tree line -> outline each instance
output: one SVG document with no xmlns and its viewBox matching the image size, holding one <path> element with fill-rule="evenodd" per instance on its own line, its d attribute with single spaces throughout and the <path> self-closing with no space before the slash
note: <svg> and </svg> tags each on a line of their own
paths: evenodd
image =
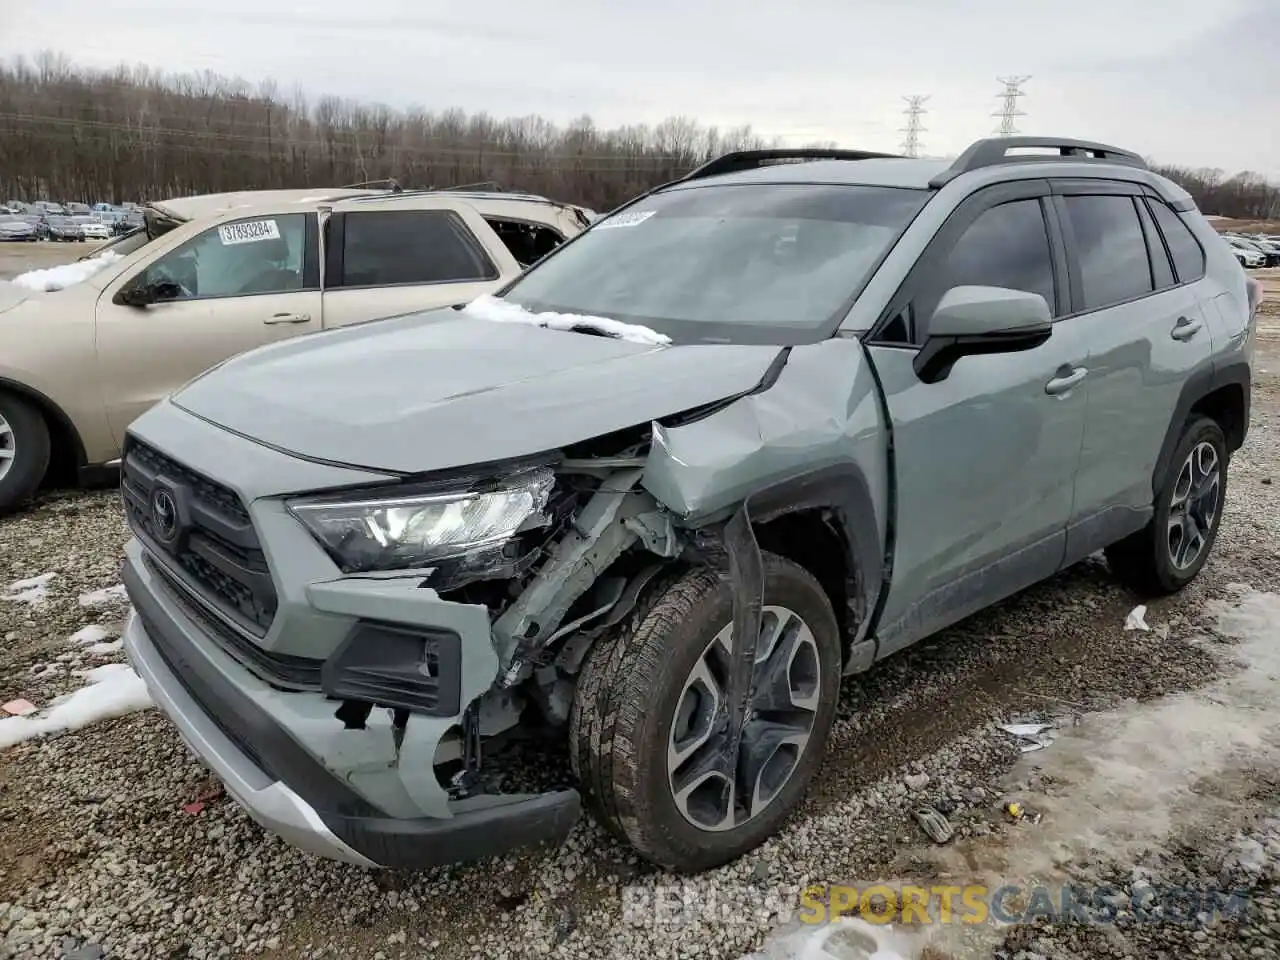
<svg viewBox="0 0 1280 960">
<path fill-rule="evenodd" d="M 394 109 L 327 96 L 312 101 L 299 92 L 284 95 L 272 80 L 255 85 L 210 73 L 174 75 L 139 66 L 94 71 L 76 66 L 64 55 L 46 53 L 0 64 L 0 198 L 125 202 L 230 190 L 332 186 L 392 178 L 406 187 L 438 187 L 489 182 L 605 210 L 727 151 L 779 145 L 746 126 L 725 130 L 704 126 L 687 117 L 672 117 L 659 124 L 600 129 L 585 115 L 561 127 L 537 116 L 502 119 L 461 110 Z M 1256 173 L 1167 167 L 1156 168 L 1188 189 L 1204 212 L 1249 219 L 1280 218 L 1280 188 Z"/>
</svg>

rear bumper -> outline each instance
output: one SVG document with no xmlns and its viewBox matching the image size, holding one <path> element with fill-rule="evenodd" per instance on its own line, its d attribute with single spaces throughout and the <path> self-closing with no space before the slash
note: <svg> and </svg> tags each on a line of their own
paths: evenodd
<svg viewBox="0 0 1280 960">
<path fill-rule="evenodd" d="M 363 866 L 415 868 L 479 859 L 538 842 L 563 840 L 580 816 L 580 798 L 575 790 L 520 796 L 482 795 L 451 805 L 452 817 L 391 817 L 354 791 L 299 744 L 272 716 L 217 669 L 188 634 L 192 629 L 150 590 L 146 573 L 127 560 L 123 577 L 135 609 L 124 632 L 125 651 L 162 711 L 169 717 L 190 749 L 223 781 L 228 791 L 258 823 L 295 846 L 318 855 Z"/>
</svg>

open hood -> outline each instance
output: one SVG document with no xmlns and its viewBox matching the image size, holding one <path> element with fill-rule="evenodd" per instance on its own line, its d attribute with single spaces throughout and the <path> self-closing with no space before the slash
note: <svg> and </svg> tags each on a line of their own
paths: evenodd
<svg viewBox="0 0 1280 960">
<path fill-rule="evenodd" d="M 184 410 L 240 434 L 301 457 L 374 470 L 411 474 L 536 454 L 744 393 L 760 383 L 779 347 L 720 345 L 654 346 L 586 334 L 495 323 L 447 309 L 385 320 L 288 341 L 241 355 L 198 378 L 174 395 L 173 402 Z"/>
</svg>

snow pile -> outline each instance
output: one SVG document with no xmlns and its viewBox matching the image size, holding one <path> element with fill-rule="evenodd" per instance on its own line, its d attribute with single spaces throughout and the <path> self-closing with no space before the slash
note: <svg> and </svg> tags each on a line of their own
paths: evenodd
<svg viewBox="0 0 1280 960">
<path fill-rule="evenodd" d="M 551 312 L 531 312 L 522 307 L 486 293 L 463 307 L 463 312 L 491 322 L 524 324 L 562 331 L 587 330 L 594 331 L 622 340 L 651 345 L 667 345 L 671 343 L 671 338 L 642 325 L 627 323 L 602 317 Z"/>
<path fill-rule="evenodd" d="M 15 602 L 20 602 L 35 605 L 41 604 L 46 600 L 50 581 L 57 575 L 53 572 L 48 572 L 34 577 L 13 582 L 4 587 L 0 594 L 0 598 Z"/>
<path fill-rule="evenodd" d="M 114 586 L 82 594 L 78 598 L 79 605 L 83 607 L 94 607 L 107 605 L 113 603 L 122 603 L 128 600 L 126 590 L 122 583 Z"/>
<path fill-rule="evenodd" d="M 73 645 L 86 646 L 98 643 L 107 640 L 112 634 L 104 627 L 97 624 L 91 624 L 80 629 L 70 637 L 68 642 Z"/>
<path fill-rule="evenodd" d="M 151 706 L 152 702 L 144 683 L 127 664 L 109 664 L 86 672 L 87 685 L 65 696 L 56 698 L 46 712 L 0 719 L 0 750 L 34 737 L 78 729 L 97 721 L 122 716 Z"/>
<path fill-rule="evenodd" d="M 32 270 L 18 276 L 11 281 L 15 285 L 37 292 L 50 292 L 57 291 L 84 281 L 111 264 L 124 258 L 121 255 L 112 251 L 106 251 L 98 256 L 51 268 Z"/>
</svg>

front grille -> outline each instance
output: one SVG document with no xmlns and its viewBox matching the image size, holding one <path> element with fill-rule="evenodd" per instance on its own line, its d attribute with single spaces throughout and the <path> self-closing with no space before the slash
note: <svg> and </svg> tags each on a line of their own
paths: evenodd
<svg viewBox="0 0 1280 960">
<path fill-rule="evenodd" d="M 148 555 L 144 560 L 150 573 L 155 577 L 171 600 L 175 601 L 185 614 L 201 626 L 206 634 L 226 653 L 259 678 L 278 688 L 297 691 L 320 690 L 322 660 L 278 653 L 266 649 L 209 612 L 199 597 L 170 571 Z"/>
<path fill-rule="evenodd" d="M 121 490 L 131 528 L 148 549 L 197 596 L 240 627 L 256 636 L 263 636 L 271 624 L 277 607 L 277 596 L 261 545 L 244 504 L 234 492 L 180 464 L 151 447 L 130 437 L 121 466 Z"/>
</svg>

